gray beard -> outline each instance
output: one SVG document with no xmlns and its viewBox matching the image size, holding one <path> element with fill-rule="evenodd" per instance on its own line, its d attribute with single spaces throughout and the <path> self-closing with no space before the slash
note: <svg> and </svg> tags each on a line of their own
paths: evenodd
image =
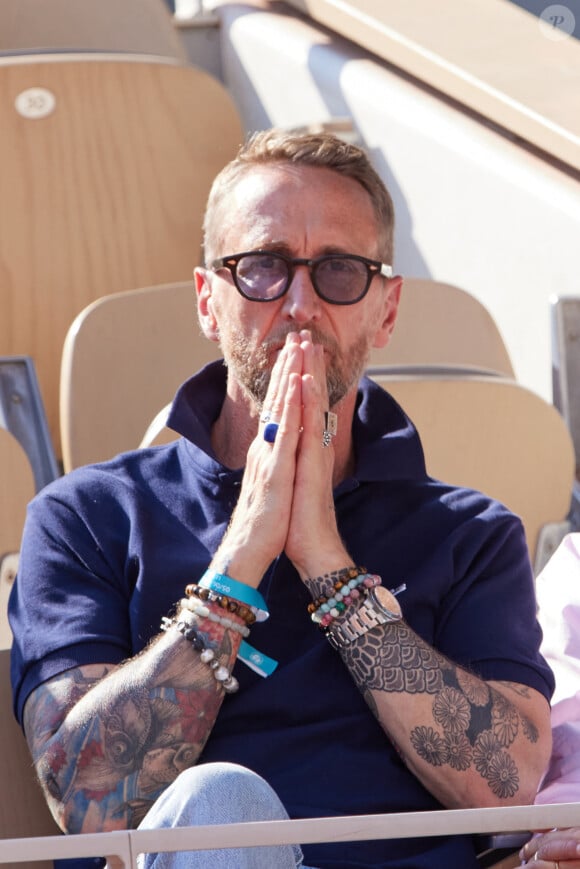
<svg viewBox="0 0 580 869">
<path fill-rule="evenodd" d="M 284 335 L 252 352 L 249 349 L 247 341 L 237 331 L 231 335 L 230 348 L 223 348 L 226 365 L 248 396 L 260 410 L 263 406 L 267 392 L 271 374 L 271 348 L 280 342 Z M 310 329 L 314 342 L 322 344 L 330 350 L 330 362 L 327 372 L 327 386 L 330 409 L 339 403 L 355 384 L 357 384 L 366 367 L 370 351 L 366 337 L 360 336 L 344 355 L 339 353 L 337 345 L 311 327 Z"/>
</svg>

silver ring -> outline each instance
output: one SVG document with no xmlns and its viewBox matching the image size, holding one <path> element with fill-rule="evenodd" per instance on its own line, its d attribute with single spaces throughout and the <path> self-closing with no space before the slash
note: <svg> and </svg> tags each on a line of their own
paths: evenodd
<svg viewBox="0 0 580 869">
<path fill-rule="evenodd" d="M 331 444 L 332 438 L 337 434 L 337 415 L 330 411 L 324 412 L 324 427 L 322 441 L 323 447 L 327 447 Z"/>
<path fill-rule="evenodd" d="M 279 426 L 279 424 L 275 422 L 268 422 L 265 426 L 263 433 L 263 437 L 264 441 L 272 444 L 275 442 Z"/>
<path fill-rule="evenodd" d="M 324 430 L 329 433 L 331 437 L 335 436 L 337 432 L 337 416 L 334 412 L 328 411 L 324 413 Z"/>
</svg>

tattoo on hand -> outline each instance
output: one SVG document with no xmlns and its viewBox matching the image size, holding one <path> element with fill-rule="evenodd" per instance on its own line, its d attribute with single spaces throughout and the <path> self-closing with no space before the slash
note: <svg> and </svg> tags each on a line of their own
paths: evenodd
<svg viewBox="0 0 580 869">
<path fill-rule="evenodd" d="M 358 641 L 341 650 L 343 658 L 374 714 L 378 718 L 376 703 L 371 691 L 433 694 L 432 713 L 433 723 L 414 727 L 410 734 L 411 745 L 423 761 L 435 767 L 447 765 L 458 771 L 464 771 L 473 766 L 485 780 L 496 797 L 504 799 L 513 797 L 519 789 L 519 777 L 517 765 L 508 750 L 520 732 L 531 743 L 538 742 L 539 735 L 536 726 L 517 710 L 504 695 L 475 676 L 453 664 L 426 644 L 402 623 L 394 631 L 370 630 Z M 505 686 L 521 696 L 530 696 L 527 687 L 506 682 Z"/>
</svg>

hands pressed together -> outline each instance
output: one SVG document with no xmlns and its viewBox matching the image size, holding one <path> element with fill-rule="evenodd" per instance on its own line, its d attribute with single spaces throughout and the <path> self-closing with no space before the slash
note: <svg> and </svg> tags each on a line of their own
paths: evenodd
<svg viewBox="0 0 580 869">
<path fill-rule="evenodd" d="M 337 530 L 333 499 L 334 448 L 323 444 L 324 415 L 329 409 L 323 346 L 314 344 L 308 331 L 289 333 L 274 365 L 256 436 L 249 449 L 240 496 L 227 533 L 214 559 L 215 565 L 240 581 L 256 587 L 270 563 L 284 551 L 303 579 L 349 564 L 350 560 Z M 265 426 L 274 422 L 278 424 L 275 440 L 271 443 L 264 438 Z"/>
</svg>

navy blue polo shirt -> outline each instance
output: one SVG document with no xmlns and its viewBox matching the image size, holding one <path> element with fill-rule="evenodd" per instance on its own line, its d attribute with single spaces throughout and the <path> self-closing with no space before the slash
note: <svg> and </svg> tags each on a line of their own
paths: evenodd
<svg viewBox="0 0 580 869">
<path fill-rule="evenodd" d="M 118 663 L 140 651 L 159 630 L 160 620 L 207 567 L 225 531 L 239 493 L 242 469 L 228 470 L 217 462 L 210 444 L 211 427 L 220 410 L 225 391 L 225 367 L 219 362 L 210 364 L 179 389 L 169 423 L 183 436 L 169 445 L 126 453 L 108 462 L 78 469 L 45 488 L 30 504 L 22 546 L 19 573 L 9 606 L 14 636 L 12 671 L 15 711 L 20 722 L 26 697 L 42 682 L 70 668 L 91 663 Z M 361 380 L 353 429 L 356 471 L 334 491 L 338 526 L 353 561 L 382 576 L 387 588 L 407 584 L 399 599 L 408 625 L 441 653 L 485 678 L 527 684 L 550 698 L 553 677 L 538 651 L 541 635 L 536 621 L 533 582 L 521 521 L 502 505 L 477 492 L 444 484 L 427 476 L 419 435 L 398 404 L 375 383 Z M 310 596 L 284 554 L 271 565 L 259 586 L 271 612 L 269 620 L 252 628 L 251 643 L 280 663 L 273 676 L 263 679 L 238 661 L 234 672 L 240 683 L 239 693 L 227 695 L 200 761 L 229 760 L 256 770 L 274 787 L 292 818 L 440 809 L 440 804 L 409 771 L 364 702 L 343 662 L 306 613 Z M 477 867 L 470 837 L 305 845 L 305 864 L 327 869 L 441 869 Z"/>
</svg>

